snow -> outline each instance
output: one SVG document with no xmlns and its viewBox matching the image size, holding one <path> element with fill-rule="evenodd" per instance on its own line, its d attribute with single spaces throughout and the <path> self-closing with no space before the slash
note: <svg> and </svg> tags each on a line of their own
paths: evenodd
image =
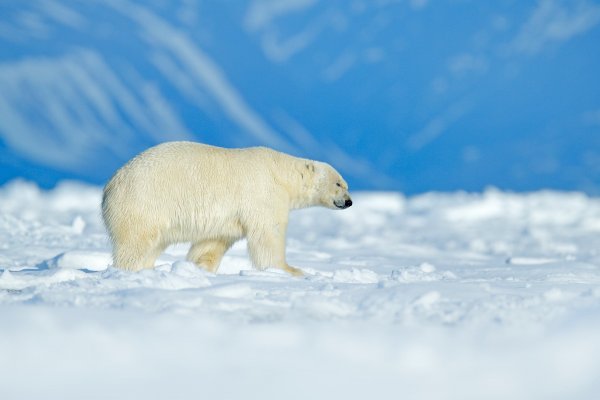
<svg viewBox="0 0 600 400">
<path fill-rule="evenodd" d="M 110 248 L 99 214 L 101 188 L 68 181 L 47 192 L 26 181 L 14 181 L 0 188 L 0 399 L 209 398 L 275 398 L 540 399 L 596 399 L 600 389 L 600 200 L 579 193 L 545 192 L 518 194 L 489 189 L 483 193 L 430 193 L 410 198 L 397 193 L 355 193 L 353 207 L 343 211 L 312 209 L 292 212 L 288 240 L 288 260 L 307 274 L 302 280 L 274 270 L 252 270 L 243 241 L 226 254 L 219 274 L 209 274 L 185 261 L 186 245 L 171 246 L 153 269 L 134 274 L 110 267 Z"/>
</svg>

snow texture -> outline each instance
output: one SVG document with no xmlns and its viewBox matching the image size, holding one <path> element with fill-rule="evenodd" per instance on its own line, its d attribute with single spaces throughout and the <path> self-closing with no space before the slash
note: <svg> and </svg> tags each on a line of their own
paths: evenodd
<svg viewBox="0 0 600 400">
<path fill-rule="evenodd" d="M 218 275 L 209 274 L 184 260 L 187 245 L 173 246 L 160 258 L 155 269 L 133 274 L 110 267 L 110 247 L 99 216 L 100 188 L 66 181 L 48 193 L 22 180 L 0 187 L 0 399 L 210 398 L 475 399 L 596 399 L 600 390 L 600 200 L 579 193 L 545 192 L 514 194 L 490 189 L 483 193 L 427 194 L 408 198 L 396 193 L 357 193 L 353 207 L 342 212 L 314 209 L 292 212 L 288 242 L 288 261 L 307 272 L 302 280 L 274 270 L 253 271 L 241 241 L 226 255 Z"/>
</svg>

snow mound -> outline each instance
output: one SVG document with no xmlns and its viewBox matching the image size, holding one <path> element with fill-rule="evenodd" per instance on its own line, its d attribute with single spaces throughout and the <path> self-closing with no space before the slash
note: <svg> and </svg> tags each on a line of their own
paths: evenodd
<svg viewBox="0 0 600 400">
<path fill-rule="evenodd" d="M 68 251 L 62 253 L 42 264 L 50 268 L 75 269 L 84 269 L 94 271 L 104 271 L 112 262 L 110 253 L 89 251 Z"/>
</svg>

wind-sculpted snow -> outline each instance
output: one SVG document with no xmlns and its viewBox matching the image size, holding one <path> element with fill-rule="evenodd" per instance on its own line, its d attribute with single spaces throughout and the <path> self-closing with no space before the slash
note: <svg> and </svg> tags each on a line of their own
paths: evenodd
<svg viewBox="0 0 600 400">
<path fill-rule="evenodd" d="M 518 194 L 489 190 L 481 194 L 455 193 L 406 197 L 397 193 L 367 192 L 354 194 L 354 206 L 342 212 L 314 208 L 291 213 L 287 254 L 290 264 L 301 267 L 307 276 L 299 280 L 277 270 L 253 271 L 241 241 L 226 255 L 218 275 L 209 274 L 185 261 L 186 244 L 170 247 L 153 269 L 134 274 L 110 267 L 110 247 L 99 216 L 100 188 L 65 182 L 49 193 L 20 180 L 0 188 L 0 369 L 2 398 L 105 398 L 109 397 L 186 398 L 322 398 L 507 399 L 593 399 L 599 389 L 600 362 L 600 200 L 577 193 L 545 192 Z"/>
</svg>

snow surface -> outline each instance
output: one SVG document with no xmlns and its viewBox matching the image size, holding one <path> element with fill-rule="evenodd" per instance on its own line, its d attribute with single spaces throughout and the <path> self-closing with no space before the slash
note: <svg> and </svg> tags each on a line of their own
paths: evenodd
<svg viewBox="0 0 600 400">
<path fill-rule="evenodd" d="M 314 209 L 292 212 L 288 242 L 288 260 L 306 272 L 304 280 L 273 271 L 252 271 L 243 242 L 236 245 L 225 257 L 218 275 L 208 274 L 184 261 L 187 245 L 172 246 L 160 259 L 155 269 L 131 274 L 110 267 L 110 247 L 99 216 L 100 188 L 67 181 L 51 191 L 41 191 L 33 184 L 16 180 L 0 188 L 0 399 L 210 398 L 457 399 L 598 399 L 600 390 L 600 200 L 578 193 L 546 192 L 515 194 L 490 189 L 483 193 L 432 193 L 408 198 L 396 193 L 356 193 L 353 207 L 343 211 Z"/>
</svg>

